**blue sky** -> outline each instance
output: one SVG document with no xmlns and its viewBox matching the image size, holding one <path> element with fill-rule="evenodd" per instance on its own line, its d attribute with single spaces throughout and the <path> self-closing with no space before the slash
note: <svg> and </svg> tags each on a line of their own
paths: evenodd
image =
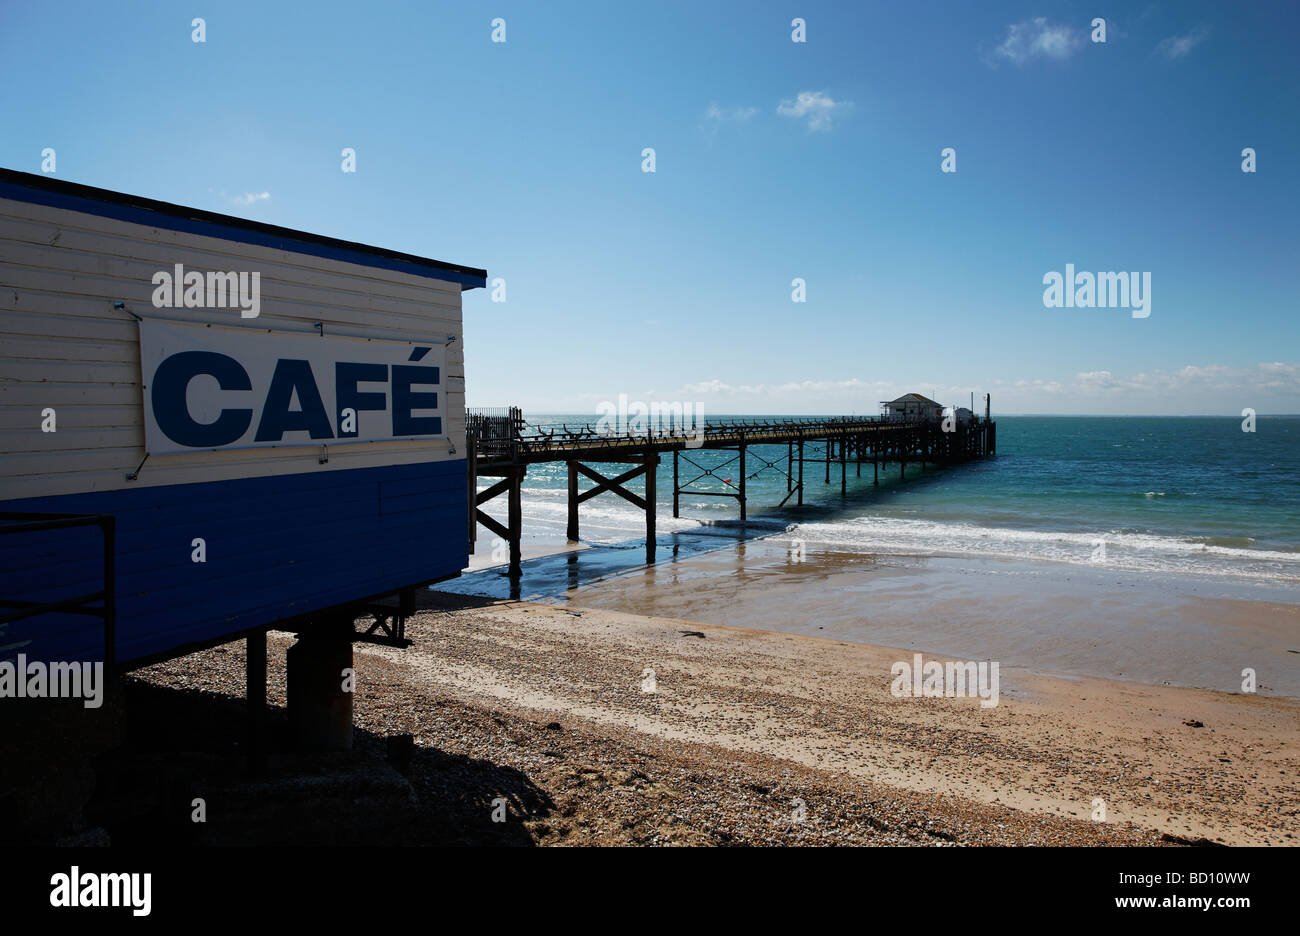
<svg viewBox="0 0 1300 936">
<path fill-rule="evenodd" d="M 1181 413 L 1300 412 L 1300 59 L 1295 55 L 1300 9 L 1295 3 L 665 3 L 317 4 L 304 8 L 205 1 L 199 4 L 7 4 L 0 12 L 0 165 L 39 172 L 43 147 L 57 149 L 57 177 L 480 267 L 507 282 L 504 304 L 482 289 L 465 294 L 467 381 L 470 405 L 522 404 L 529 412 L 587 412 L 625 392 L 631 399 L 699 402 L 708 413 L 876 413 L 878 400 L 914 389 L 952 403 L 991 390 L 996 412 Z M 1043 307 L 1044 273 L 1080 270 L 1151 272 L 1151 316 L 1135 320 L 1126 309 Z M 357 172 L 341 172 L 341 148 L 356 148 Z M 942 148 L 956 149 L 957 172 L 940 172 Z M 1107 42 L 1090 42 L 1093 18 L 1106 18 Z M 1243 147 L 1256 149 L 1258 172 L 1241 172 Z M 205 17 L 206 43 L 191 42 L 192 17 Z M 506 42 L 491 42 L 493 17 L 506 20 Z M 793 18 L 806 20 L 806 43 L 791 42 Z M 807 302 L 791 302 L 793 278 L 805 279 Z M 642 172 L 643 148 L 655 148 L 656 172 Z"/>
</svg>

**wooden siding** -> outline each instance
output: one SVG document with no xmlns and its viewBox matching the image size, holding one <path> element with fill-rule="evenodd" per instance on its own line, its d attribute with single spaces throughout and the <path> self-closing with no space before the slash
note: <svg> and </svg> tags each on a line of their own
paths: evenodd
<svg viewBox="0 0 1300 936">
<path fill-rule="evenodd" d="M 460 459 L 464 452 L 464 366 L 460 284 L 146 225 L 0 198 L 0 452 L 0 500 L 269 475 L 340 471 L 369 466 Z M 145 454 L 136 320 L 129 312 L 112 308 L 120 300 L 138 315 L 251 328 L 315 333 L 318 320 L 329 334 L 444 343 L 452 335 L 444 376 L 445 428 L 457 451 L 444 443 L 402 442 L 338 445 L 325 465 L 318 464 L 318 448 L 287 448 L 152 456 L 136 482 L 125 480 Z M 262 313 L 255 319 L 241 319 L 237 310 L 154 309 L 152 276 L 179 263 L 188 270 L 260 272 Z M 59 431 L 40 432 L 41 410 L 55 407 Z"/>
</svg>

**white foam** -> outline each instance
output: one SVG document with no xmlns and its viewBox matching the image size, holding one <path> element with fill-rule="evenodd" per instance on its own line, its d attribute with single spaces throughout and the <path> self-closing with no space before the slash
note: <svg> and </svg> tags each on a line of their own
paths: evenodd
<svg viewBox="0 0 1300 936">
<path fill-rule="evenodd" d="M 785 531 L 811 545 L 868 553 L 926 556 L 976 555 L 997 558 L 1037 560 L 1145 571 L 1235 576 L 1281 584 L 1300 583 L 1300 553 L 1213 545 L 1194 539 L 1110 530 L 1079 532 L 1021 529 L 919 519 L 867 515 L 849 520 L 792 524 Z M 645 520 L 643 511 L 611 494 L 582 504 L 581 515 L 583 539 L 609 544 L 645 536 Z M 735 519 L 735 503 L 724 499 L 693 499 L 683 494 L 682 511 L 691 515 L 676 519 L 666 515 L 663 503 L 656 521 L 660 534 L 693 530 L 709 532 L 710 514 L 724 520 Z M 525 530 L 529 525 L 563 529 L 567 521 L 567 490 L 551 488 L 524 489 L 522 502 Z M 1105 543 L 1105 560 L 1095 558 L 1099 540 Z"/>
<path fill-rule="evenodd" d="M 1076 532 L 1013 529 L 900 518 L 867 516 L 846 521 L 798 525 L 793 533 L 811 544 L 888 553 L 927 555 L 977 554 L 1003 558 L 1037 559 L 1091 565 L 1104 564 L 1121 568 L 1243 576 L 1279 581 L 1300 582 L 1300 553 L 1294 553 L 1220 546 L 1173 537 L 1108 530 Z M 1098 543 L 1105 544 L 1105 559 L 1098 558 Z"/>
</svg>

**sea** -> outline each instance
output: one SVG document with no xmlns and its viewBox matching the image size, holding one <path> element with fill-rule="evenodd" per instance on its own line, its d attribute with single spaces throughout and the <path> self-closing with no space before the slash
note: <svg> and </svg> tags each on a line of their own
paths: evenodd
<svg viewBox="0 0 1300 936">
<path fill-rule="evenodd" d="M 925 645 L 944 652 L 1012 656 L 1029 664 L 1089 674 L 1232 689 L 1235 681 L 1194 661 L 1165 669 L 1132 665 L 1134 655 L 1173 658 L 1169 634 L 1201 634 L 1197 653 L 1222 655 L 1250 645 L 1287 666 L 1287 695 L 1300 693 L 1300 619 L 1277 610 L 1300 607 L 1300 416 L 1259 416 L 1250 432 L 1237 417 L 997 416 L 997 456 L 948 467 L 883 464 L 876 484 L 871 463 L 848 465 L 846 491 L 841 493 L 840 463 L 806 461 L 804 505 L 787 496 L 786 446 L 752 446 L 747 459 L 748 518 L 741 524 L 736 500 L 699 494 L 734 490 L 740 470 L 734 451 L 687 450 L 679 460 L 680 518 L 672 517 L 672 458 L 665 454 L 657 472 L 656 566 L 644 566 L 645 513 L 614 494 L 603 494 L 580 505 L 581 556 L 566 550 L 567 470 L 562 462 L 529 466 L 523 493 L 524 572 L 518 580 L 502 575 L 506 548 L 481 526 L 474 564 L 460 579 L 436 587 L 453 592 L 610 607 L 635 613 L 667 613 L 685 619 L 787 630 L 899 647 Z M 1272 610 L 1233 629 L 1224 621 L 1243 617 L 1224 602 L 1261 602 Z M 592 423 L 591 416 L 528 417 L 533 426 Z M 1082 628 L 1091 628 L 1089 646 L 1066 647 Z M 1126 657 L 1101 648 L 1118 642 L 1130 648 Z M 487 511 L 504 519 L 504 496 Z M 1214 621 L 1186 623 L 1218 608 Z M 639 478 L 627 487 L 643 494 Z"/>
</svg>

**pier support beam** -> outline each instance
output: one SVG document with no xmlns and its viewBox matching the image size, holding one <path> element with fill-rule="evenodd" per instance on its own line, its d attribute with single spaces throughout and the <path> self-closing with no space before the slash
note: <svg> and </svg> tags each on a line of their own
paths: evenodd
<svg viewBox="0 0 1300 936">
<path fill-rule="evenodd" d="M 798 459 L 799 463 L 798 476 L 798 490 L 797 505 L 803 506 L 804 490 L 804 443 L 801 438 L 797 443 L 798 447 Z"/>
<path fill-rule="evenodd" d="M 516 576 L 521 575 L 522 502 L 522 482 L 525 470 L 521 469 L 511 475 L 508 496 L 509 561 L 511 575 Z"/>
<path fill-rule="evenodd" d="M 501 479 L 483 491 L 475 493 L 475 521 L 486 527 L 509 546 L 509 575 L 518 577 L 521 572 L 522 495 L 522 484 L 526 471 L 526 466 L 520 465 L 496 469 L 490 473 L 502 475 Z M 505 527 L 479 507 L 504 492 L 508 494 L 507 523 Z M 576 522 L 571 532 L 576 535 Z M 571 506 L 571 518 L 575 508 Z M 480 474 L 487 475 L 486 470 Z"/>
<path fill-rule="evenodd" d="M 577 542 L 579 538 L 578 495 L 578 474 L 576 464 L 571 461 L 567 463 L 568 473 L 568 504 L 567 539 L 571 542 Z"/>
<path fill-rule="evenodd" d="M 267 713 L 266 691 L 267 683 L 267 651 L 266 632 L 261 630 L 247 636 L 246 646 L 247 767 L 251 775 L 260 776 L 265 774 L 267 759 L 267 742 L 266 735 Z"/>
<path fill-rule="evenodd" d="M 646 455 L 645 466 L 646 481 L 645 485 L 646 495 L 645 500 L 646 522 L 646 564 L 654 564 L 656 557 L 656 512 L 657 468 L 661 458 L 656 454 Z"/>
<path fill-rule="evenodd" d="M 739 446 L 739 498 L 740 520 L 743 524 L 747 518 L 746 473 L 746 445 L 742 442 Z"/>
<path fill-rule="evenodd" d="M 646 563 L 654 563 L 656 553 L 656 525 L 657 467 L 661 461 L 658 453 L 635 455 L 641 464 L 613 478 L 605 477 L 587 465 L 577 461 L 568 462 L 572 469 L 570 512 L 576 527 L 577 505 L 606 492 L 613 492 L 646 512 Z M 643 474 L 646 475 L 646 494 L 644 498 L 626 489 L 625 483 Z M 576 472 L 595 482 L 595 486 L 577 494 Z"/>
<path fill-rule="evenodd" d="M 318 622 L 309 630 L 299 633 L 298 640 L 287 652 L 287 706 L 292 736 L 298 748 L 312 750 L 351 750 L 353 740 L 353 693 L 345 690 L 345 672 L 353 666 L 353 628 L 350 618 L 336 617 Z"/>
<path fill-rule="evenodd" d="M 680 494 L 679 479 L 679 452 L 673 449 L 673 515 L 674 519 L 679 518 L 679 498 Z"/>
</svg>

